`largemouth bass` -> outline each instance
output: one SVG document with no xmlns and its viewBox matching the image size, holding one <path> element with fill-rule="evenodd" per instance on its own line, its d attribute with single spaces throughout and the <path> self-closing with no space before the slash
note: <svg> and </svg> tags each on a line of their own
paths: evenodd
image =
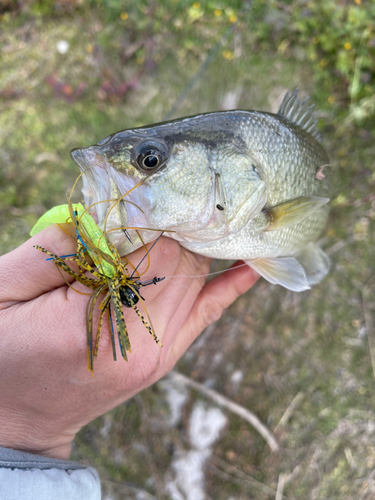
<svg viewBox="0 0 375 500">
<path fill-rule="evenodd" d="M 165 234 L 175 239 L 183 246 L 192 251 L 212 258 L 243 260 L 271 283 L 281 285 L 293 291 L 305 290 L 322 279 L 329 271 L 329 259 L 316 243 L 327 219 L 331 180 L 329 160 L 321 144 L 312 106 L 308 106 L 306 98 L 301 104 L 295 91 L 291 96 L 287 93 L 277 114 L 263 112 L 238 110 L 208 113 L 116 133 L 88 148 L 72 150 L 71 156 L 83 172 L 85 201 L 88 206 L 101 201 L 94 207 L 99 226 L 106 231 L 122 256 L 142 245 L 134 227 L 171 231 Z M 139 232 L 145 242 L 154 240 L 157 233 L 146 230 Z M 127 193 L 119 204 L 115 201 Z"/>
</svg>

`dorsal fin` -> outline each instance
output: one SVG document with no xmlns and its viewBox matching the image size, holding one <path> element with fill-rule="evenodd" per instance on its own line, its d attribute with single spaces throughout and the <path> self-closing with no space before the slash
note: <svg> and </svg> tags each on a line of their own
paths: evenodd
<svg viewBox="0 0 375 500">
<path fill-rule="evenodd" d="M 314 116 L 314 105 L 308 106 L 307 102 L 309 98 L 309 96 L 301 102 L 298 99 L 298 88 L 290 95 L 288 91 L 284 97 L 284 98 L 277 114 L 286 118 L 302 128 L 311 135 L 318 141 L 321 142 L 321 136 L 316 126 L 317 122 Z"/>
</svg>

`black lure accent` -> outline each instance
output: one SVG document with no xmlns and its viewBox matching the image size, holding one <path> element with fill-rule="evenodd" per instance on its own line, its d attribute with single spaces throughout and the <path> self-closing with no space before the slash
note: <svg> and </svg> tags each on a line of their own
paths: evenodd
<svg viewBox="0 0 375 500">
<path fill-rule="evenodd" d="M 135 285 L 133 286 L 134 290 L 130 288 L 128 285 L 124 285 L 119 288 L 119 292 L 121 301 L 123 305 L 129 308 L 134 307 L 132 306 L 136 304 L 139 302 L 139 298 L 137 294 L 133 291 L 136 290 L 138 293 L 139 287 Z"/>
<path fill-rule="evenodd" d="M 142 300 L 146 300 L 139 294 L 139 289 L 144 286 L 147 286 L 152 284 L 156 284 L 165 279 L 165 277 L 161 278 L 153 277 L 155 278 L 145 281 L 146 282 L 135 281 L 131 288 L 130 286 L 126 285 L 121 286 L 119 289 L 120 298 L 123 305 L 130 308 L 139 302 L 139 296 Z"/>
</svg>

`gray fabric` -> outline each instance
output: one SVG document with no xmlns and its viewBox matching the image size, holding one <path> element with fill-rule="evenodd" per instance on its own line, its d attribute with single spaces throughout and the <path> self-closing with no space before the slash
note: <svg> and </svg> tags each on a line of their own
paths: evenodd
<svg viewBox="0 0 375 500">
<path fill-rule="evenodd" d="M 75 462 L 52 459 L 45 457 L 17 451 L 0 447 L 0 500 L 101 500 L 101 492 L 99 476 L 93 468 L 83 466 Z"/>
<path fill-rule="evenodd" d="M 26 469 L 33 468 L 44 469 L 55 468 L 65 470 L 85 469 L 85 466 L 73 461 L 67 461 L 50 458 L 25 452 L 23 452 L 7 448 L 0 447 L 0 468 L 13 468 Z"/>
<path fill-rule="evenodd" d="M 4 468 L 0 470 L 0 498 L 6 500 L 101 500 L 100 483 L 99 478 L 95 470 L 91 468 L 68 471 L 53 468 L 40 470 L 38 469 L 10 469 Z"/>
</svg>

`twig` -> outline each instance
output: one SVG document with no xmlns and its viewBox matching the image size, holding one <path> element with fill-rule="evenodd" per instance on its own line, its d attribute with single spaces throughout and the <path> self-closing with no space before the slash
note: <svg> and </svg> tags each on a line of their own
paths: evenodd
<svg viewBox="0 0 375 500">
<path fill-rule="evenodd" d="M 275 500 L 282 500 L 283 498 L 283 493 L 285 481 L 285 477 L 283 473 L 282 472 L 279 476 L 276 495 Z"/>
<path fill-rule="evenodd" d="M 369 288 L 364 287 L 361 291 L 363 311 L 364 315 L 366 330 L 368 342 L 371 361 L 374 379 L 375 379 L 375 342 L 373 330 L 372 318 L 367 306 L 367 292 Z"/>
<path fill-rule="evenodd" d="M 213 400 L 219 405 L 238 415 L 252 425 L 265 440 L 273 452 L 274 451 L 278 450 L 279 446 L 274 436 L 258 418 L 258 417 L 245 408 L 225 397 L 213 390 L 208 388 L 173 370 L 170 372 L 170 376 L 180 382 L 197 390 Z"/>
<path fill-rule="evenodd" d="M 265 492 L 266 493 L 274 495 L 277 491 L 255 479 L 244 472 L 229 464 L 220 458 L 215 455 L 211 455 L 210 465 L 223 474 L 227 475 L 229 479 L 230 477 L 232 480 L 234 476 L 237 476 L 238 482 L 239 482 L 245 485 L 253 486 Z M 222 467 L 226 467 L 228 471 L 227 473 L 218 468 L 218 464 Z M 215 465 L 211 462 L 216 462 L 216 465 Z M 230 472 L 232 473 L 233 475 L 229 473 Z"/>
<path fill-rule="evenodd" d="M 273 494 L 278 493 L 273 489 L 267 486 L 235 468 L 215 456 L 215 461 L 220 462 L 231 469 L 236 471 L 234 476 L 231 474 L 220 469 L 210 461 L 210 467 L 216 475 L 218 475 L 237 484 L 247 487 L 254 487 L 268 494 Z"/>
<path fill-rule="evenodd" d="M 354 470 L 356 469 L 356 466 L 351 449 L 349 447 L 345 447 L 344 452 L 348 463 L 351 469 Z"/>
<path fill-rule="evenodd" d="M 303 399 L 304 395 L 302 392 L 299 392 L 293 399 L 282 416 L 279 422 L 274 429 L 274 433 L 276 433 L 280 428 L 285 426 L 291 417 L 293 413 Z"/>
</svg>

